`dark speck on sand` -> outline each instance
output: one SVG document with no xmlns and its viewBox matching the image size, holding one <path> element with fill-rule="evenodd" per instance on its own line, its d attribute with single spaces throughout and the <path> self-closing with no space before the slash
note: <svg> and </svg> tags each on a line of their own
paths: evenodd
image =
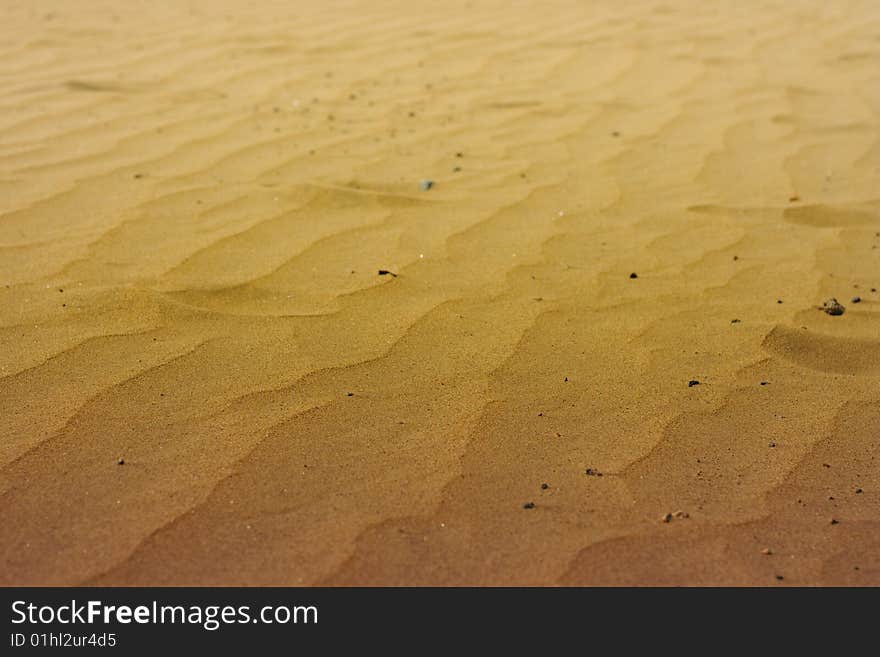
<svg viewBox="0 0 880 657">
<path fill-rule="evenodd" d="M 533 509 L 535 508 L 535 504 L 532 502 L 528 502 L 524 504 L 523 505 L 523 509 Z"/>
<path fill-rule="evenodd" d="M 690 380 L 688 383 L 688 387 L 692 387 L 698 385 L 700 385 L 700 381 L 696 380 Z"/>
</svg>

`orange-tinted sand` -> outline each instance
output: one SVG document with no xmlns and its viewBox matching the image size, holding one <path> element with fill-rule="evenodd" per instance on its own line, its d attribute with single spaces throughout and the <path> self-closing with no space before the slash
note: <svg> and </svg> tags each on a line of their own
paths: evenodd
<svg viewBox="0 0 880 657">
<path fill-rule="evenodd" d="M 4 2 L 0 84 L 0 584 L 545 585 L 631 584 L 880 585 L 880 179 L 880 11 L 876 2 L 492 2 L 41 2 Z M 835 318 L 816 309 L 829 296 L 841 300 L 847 312 Z"/>
</svg>

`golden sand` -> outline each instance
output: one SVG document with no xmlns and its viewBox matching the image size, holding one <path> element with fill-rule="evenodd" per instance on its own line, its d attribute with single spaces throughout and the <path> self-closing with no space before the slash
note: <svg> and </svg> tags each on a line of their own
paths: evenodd
<svg viewBox="0 0 880 657">
<path fill-rule="evenodd" d="M 880 16 L 877 2 L 800 2 L 344 2 L 67 3 L 4 2 L 0 91 L 0 584 L 472 584 L 591 584 L 878 585 L 880 581 Z M 841 300 L 847 312 L 833 317 L 816 309 L 829 296 Z"/>
</svg>

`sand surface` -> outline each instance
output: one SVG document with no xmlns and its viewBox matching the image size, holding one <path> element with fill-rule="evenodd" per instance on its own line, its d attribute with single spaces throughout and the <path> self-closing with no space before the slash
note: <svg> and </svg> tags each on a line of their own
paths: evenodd
<svg viewBox="0 0 880 657">
<path fill-rule="evenodd" d="M 40 2 L 3 2 L 0 82 L 0 584 L 561 585 L 613 584 L 880 585 L 880 178 L 880 9 L 876 2 L 300 2 Z M 847 306 L 840 317 L 816 309 L 829 296 Z"/>
</svg>

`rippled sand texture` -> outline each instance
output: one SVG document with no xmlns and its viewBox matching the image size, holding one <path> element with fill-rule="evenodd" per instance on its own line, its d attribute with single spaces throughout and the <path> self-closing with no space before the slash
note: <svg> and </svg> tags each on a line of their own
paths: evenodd
<svg viewBox="0 0 880 657">
<path fill-rule="evenodd" d="M 307 3 L 105 3 L 4 2 L 0 99 L 0 584 L 525 584 L 718 584 L 753 585 L 880 584 L 880 10 L 875 2 L 587 2 L 508 6 L 509 2 Z M 843 316 L 824 315 L 816 306 L 833 295 L 847 306 Z"/>
</svg>

